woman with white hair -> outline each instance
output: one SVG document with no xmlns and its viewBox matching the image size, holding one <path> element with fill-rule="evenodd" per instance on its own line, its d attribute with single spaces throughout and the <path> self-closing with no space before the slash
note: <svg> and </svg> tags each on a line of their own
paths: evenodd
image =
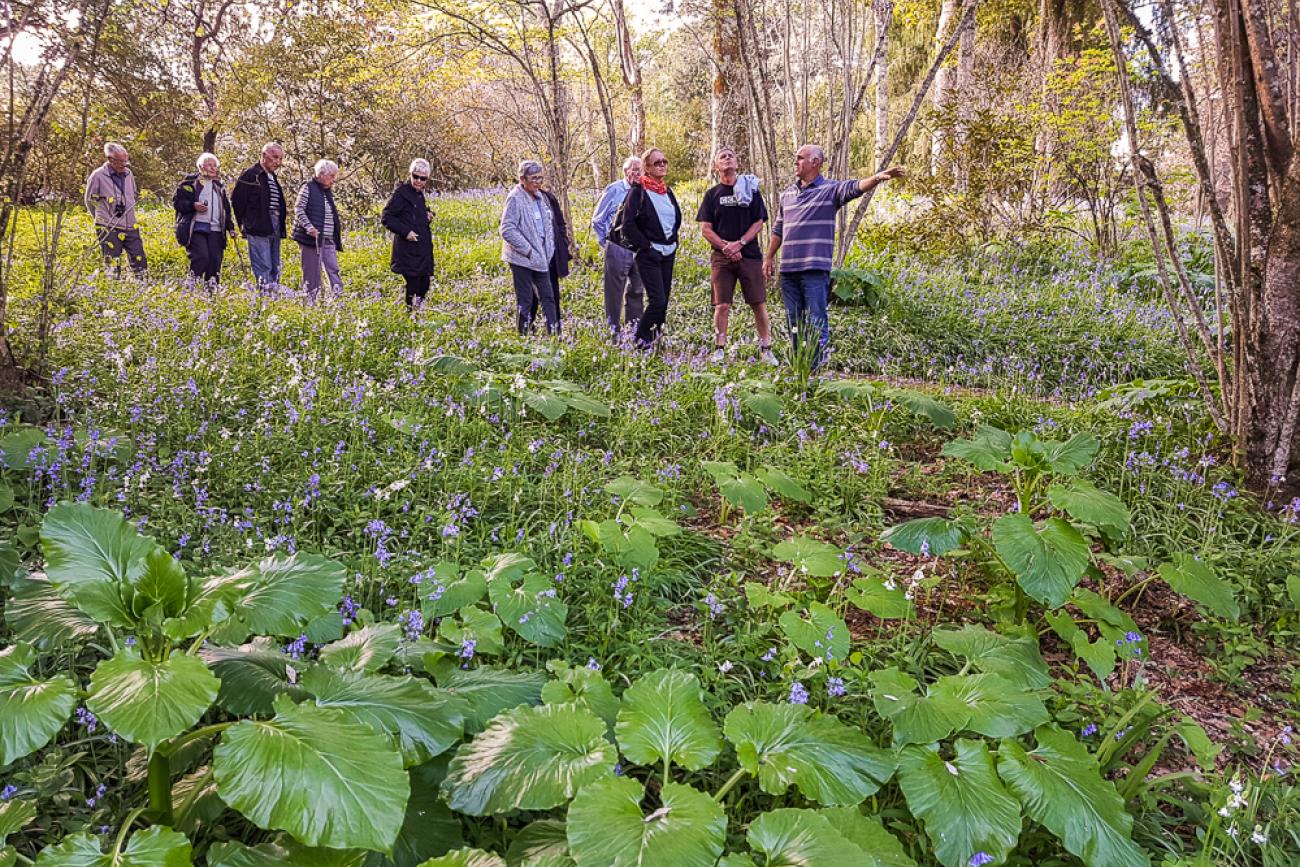
<svg viewBox="0 0 1300 867">
<path fill-rule="evenodd" d="M 405 302 L 408 309 L 413 309 L 417 300 L 422 303 L 429 289 L 434 263 L 430 223 L 434 215 L 425 198 L 429 183 L 430 165 L 426 159 L 418 158 L 410 163 L 408 180 L 398 185 L 382 211 L 381 220 L 383 227 L 393 234 L 390 269 L 405 278 Z"/>
<path fill-rule="evenodd" d="M 342 288 L 337 255 L 342 248 L 342 225 L 334 200 L 332 189 L 339 171 L 338 164 L 322 158 L 314 165 L 313 178 L 301 186 L 296 200 L 293 239 L 300 244 L 303 277 L 310 299 L 315 299 L 321 287 L 321 269 L 326 270 L 331 287 L 338 291 Z"/>
<path fill-rule="evenodd" d="M 517 330 L 521 335 L 533 331 L 535 310 L 540 307 L 545 318 L 548 333 L 560 333 L 560 318 L 555 286 L 550 274 L 550 265 L 556 249 L 556 237 L 553 212 L 542 192 L 544 177 L 542 165 L 534 160 L 525 160 L 519 164 L 517 186 L 508 194 L 499 229 L 502 240 L 502 257 L 510 266 L 516 299 Z"/>
<path fill-rule="evenodd" d="M 213 153 L 202 153 L 196 161 L 197 172 L 186 175 L 174 194 L 173 204 L 176 215 L 175 234 L 177 242 L 186 249 L 189 260 L 191 279 L 205 283 L 218 281 L 227 237 L 234 235 L 234 223 L 228 197 L 219 177 L 219 161 Z"/>
</svg>

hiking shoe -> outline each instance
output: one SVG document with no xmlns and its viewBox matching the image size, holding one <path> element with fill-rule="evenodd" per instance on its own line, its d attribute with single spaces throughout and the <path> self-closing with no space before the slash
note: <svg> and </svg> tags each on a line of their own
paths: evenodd
<svg viewBox="0 0 1300 867">
<path fill-rule="evenodd" d="M 718 347 L 709 355 L 709 363 L 720 364 L 726 362 L 726 352 L 724 347 Z"/>
<path fill-rule="evenodd" d="M 771 366 L 779 366 L 779 361 L 770 347 L 765 347 L 760 350 L 760 360 L 765 363 Z"/>
</svg>

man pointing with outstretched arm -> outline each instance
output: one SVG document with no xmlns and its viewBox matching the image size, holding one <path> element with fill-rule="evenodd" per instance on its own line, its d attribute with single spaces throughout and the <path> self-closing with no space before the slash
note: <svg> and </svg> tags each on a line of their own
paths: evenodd
<svg viewBox="0 0 1300 867">
<path fill-rule="evenodd" d="M 776 269 L 776 253 L 783 251 L 780 267 L 782 293 L 792 340 L 797 350 L 799 331 L 806 326 L 817 330 L 820 347 L 813 368 L 825 363 L 829 347 L 829 328 L 827 312 L 830 273 L 834 249 L 836 212 L 843 206 L 884 181 L 903 176 L 905 170 L 896 166 L 861 180 L 831 181 L 821 175 L 825 152 L 819 145 L 807 144 L 796 152 L 796 181 L 781 194 L 781 212 L 772 228 L 770 245 L 763 262 L 764 275 L 770 278 Z"/>
</svg>

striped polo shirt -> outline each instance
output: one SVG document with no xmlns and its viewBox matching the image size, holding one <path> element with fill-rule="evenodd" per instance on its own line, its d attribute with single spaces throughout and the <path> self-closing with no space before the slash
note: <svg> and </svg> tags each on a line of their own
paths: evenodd
<svg viewBox="0 0 1300 867">
<path fill-rule="evenodd" d="M 781 273 L 831 269 L 834 249 L 836 213 L 840 207 L 862 195 L 858 180 L 832 181 L 819 175 L 810 183 L 803 187 L 798 180 L 783 192 L 781 198 L 781 212 L 772 228 L 773 234 L 782 238 L 781 251 Z"/>
</svg>

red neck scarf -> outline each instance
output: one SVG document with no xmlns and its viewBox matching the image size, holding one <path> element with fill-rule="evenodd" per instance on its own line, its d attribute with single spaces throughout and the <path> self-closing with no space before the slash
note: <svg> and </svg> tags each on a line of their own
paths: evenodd
<svg viewBox="0 0 1300 867">
<path fill-rule="evenodd" d="M 665 183 L 660 180 L 647 175 L 642 175 L 640 182 L 646 190 L 662 195 L 666 195 L 667 191 L 667 187 Z"/>
</svg>

